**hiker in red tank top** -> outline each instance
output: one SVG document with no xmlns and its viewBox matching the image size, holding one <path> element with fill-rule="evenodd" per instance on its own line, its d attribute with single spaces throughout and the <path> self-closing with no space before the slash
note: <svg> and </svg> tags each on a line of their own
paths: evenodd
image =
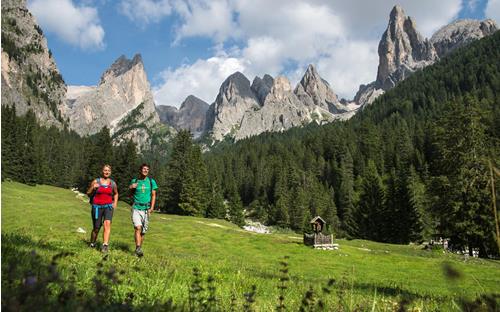
<svg viewBox="0 0 500 312">
<path fill-rule="evenodd" d="M 90 243 L 90 247 L 94 248 L 96 243 L 97 237 L 101 226 L 104 225 L 103 239 L 102 252 L 107 254 L 108 250 L 113 212 L 117 205 L 118 197 L 118 193 L 116 183 L 110 178 L 111 174 L 111 165 L 104 165 L 102 171 L 102 177 L 96 179 L 92 181 L 87 192 L 90 198 L 92 222 L 93 222 L 93 229 L 91 233 Z"/>
<path fill-rule="evenodd" d="M 109 184 L 105 185 L 99 184 L 94 197 L 93 200 L 93 204 L 98 205 L 105 205 L 112 204 L 113 202 L 113 186 Z"/>
</svg>

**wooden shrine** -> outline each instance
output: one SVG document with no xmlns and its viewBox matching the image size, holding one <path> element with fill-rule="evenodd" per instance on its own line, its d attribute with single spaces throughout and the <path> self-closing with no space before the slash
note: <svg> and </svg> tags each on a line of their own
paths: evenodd
<svg viewBox="0 0 500 312">
<path fill-rule="evenodd" d="M 326 226 L 326 222 L 319 216 L 317 216 L 310 221 L 311 228 L 313 232 L 312 234 L 304 233 L 304 244 L 308 246 L 312 246 L 315 248 L 332 249 L 335 247 L 333 243 L 333 234 L 326 234 L 326 235 L 322 233 Z"/>
</svg>

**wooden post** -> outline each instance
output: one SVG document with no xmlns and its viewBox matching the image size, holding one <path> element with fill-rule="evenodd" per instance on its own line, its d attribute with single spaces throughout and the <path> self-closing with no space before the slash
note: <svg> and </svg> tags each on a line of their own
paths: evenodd
<svg viewBox="0 0 500 312">
<path fill-rule="evenodd" d="M 497 245 L 499 253 L 500 253 L 500 233 L 498 219 L 497 215 L 496 198 L 495 180 L 493 172 L 493 166 L 490 159 L 489 161 L 488 159 L 490 170 L 491 185 L 492 195 L 492 206 L 494 214 L 496 229 L 496 235 Z M 494 172 L 498 174 L 497 170 Z"/>
</svg>

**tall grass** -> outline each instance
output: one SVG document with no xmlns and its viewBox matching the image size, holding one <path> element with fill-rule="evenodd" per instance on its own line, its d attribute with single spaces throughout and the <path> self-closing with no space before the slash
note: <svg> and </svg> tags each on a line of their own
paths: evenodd
<svg viewBox="0 0 500 312">
<path fill-rule="evenodd" d="M 406 246 L 383 244 L 366 241 L 340 241 L 340 251 L 314 250 L 304 246 L 299 238 L 290 233 L 282 234 L 260 235 L 246 232 L 225 221 L 156 214 L 152 216 L 151 229 L 145 239 L 145 256 L 142 260 L 133 255 L 133 233 L 127 204 L 120 203 L 113 219 L 110 254 L 104 258 L 98 250 L 88 248 L 88 233 L 77 233 L 76 228 L 88 228 L 90 221 L 89 204 L 77 199 L 71 191 L 45 186 L 32 187 L 16 183 L 2 183 L 2 308 L 7 311 L 34 310 L 56 311 L 67 310 L 93 311 L 101 309 L 121 311 L 269 311 L 273 310 L 288 311 L 395 311 L 399 310 L 432 311 L 474 311 L 498 309 L 500 276 L 500 262 L 480 259 L 466 259 L 439 251 L 424 251 L 418 246 Z M 454 279 L 446 272 L 461 272 Z"/>
</svg>

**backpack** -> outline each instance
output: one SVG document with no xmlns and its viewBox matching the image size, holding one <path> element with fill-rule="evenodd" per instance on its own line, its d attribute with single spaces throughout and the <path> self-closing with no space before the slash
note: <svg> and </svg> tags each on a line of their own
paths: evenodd
<svg viewBox="0 0 500 312">
<path fill-rule="evenodd" d="M 92 194 L 89 197 L 89 202 L 92 206 L 93 203 L 93 200 L 97 192 L 97 190 L 98 189 L 94 190 Z M 110 183 L 113 190 L 114 190 L 115 186 L 115 184 L 114 180 L 110 179 Z M 99 187 L 101 186 L 100 182 L 100 178 L 97 178 L 96 180 L 99 185 Z"/>
</svg>

